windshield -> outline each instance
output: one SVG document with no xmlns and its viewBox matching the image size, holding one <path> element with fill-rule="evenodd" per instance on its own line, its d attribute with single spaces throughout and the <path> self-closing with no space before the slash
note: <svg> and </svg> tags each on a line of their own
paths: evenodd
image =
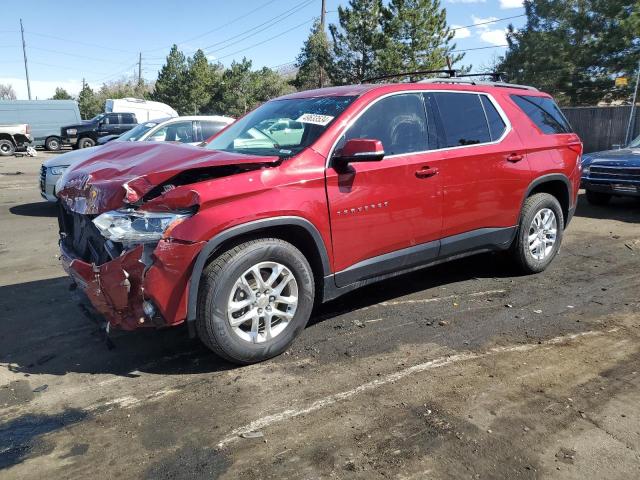
<svg viewBox="0 0 640 480">
<path fill-rule="evenodd" d="M 637 137 L 629 143 L 628 148 L 640 148 L 640 136 Z"/>
<path fill-rule="evenodd" d="M 337 96 L 296 99 L 275 100 L 264 104 L 236 122 L 210 141 L 204 148 L 231 152 L 258 155 L 276 155 L 283 158 L 295 155 L 314 142 L 326 129 L 331 122 L 342 113 L 356 97 L 350 96 Z"/>
<path fill-rule="evenodd" d="M 89 120 L 91 122 L 96 122 L 103 118 L 104 117 L 104 113 L 100 113 L 102 114 L 99 114 Z"/>
<path fill-rule="evenodd" d="M 115 140 L 120 142 L 125 141 L 136 141 L 140 139 L 144 134 L 154 127 L 159 124 L 155 122 L 145 122 L 147 123 L 137 125 L 137 126 L 121 135 Z"/>
</svg>

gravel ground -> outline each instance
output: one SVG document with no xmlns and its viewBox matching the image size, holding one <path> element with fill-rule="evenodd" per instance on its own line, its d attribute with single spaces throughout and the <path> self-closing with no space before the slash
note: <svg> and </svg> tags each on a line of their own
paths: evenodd
<svg viewBox="0 0 640 480">
<path fill-rule="evenodd" d="M 0 159 L 0 479 L 55 478 L 234 478 L 377 479 L 502 478 L 621 479 L 640 478 L 640 227 L 640 203 L 618 199 L 605 209 L 588 206 L 582 197 L 559 256 L 547 271 L 536 276 L 516 277 L 507 260 L 497 255 L 482 255 L 428 269 L 358 290 L 321 308 L 288 353 L 270 362 L 239 368 L 219 360 L 196 341 L 189 340 L 184 329 L 114 334 L 115 349 L 108 349 L 102 334 L 69 299 L 68 282 L 57 262 L 55 208 L 40 200 L 37 185 L 39 164 L 48 155 L 41 152 L 37 158 Z"/>
</svg>

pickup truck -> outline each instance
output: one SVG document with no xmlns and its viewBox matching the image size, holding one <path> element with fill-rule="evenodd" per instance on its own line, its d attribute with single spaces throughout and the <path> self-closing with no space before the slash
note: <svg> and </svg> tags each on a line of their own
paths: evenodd
<svg viewBox="0 0 640 480">
<path fill-rule="evenodd" d="M 11 125 L 0 125 L 0 156 L 10 156 L 14 154 L 16 150 L 25 147 L 34 140 L 31 134 L 31 127 L 27 124 L 13 124 Z"/>
</svg>

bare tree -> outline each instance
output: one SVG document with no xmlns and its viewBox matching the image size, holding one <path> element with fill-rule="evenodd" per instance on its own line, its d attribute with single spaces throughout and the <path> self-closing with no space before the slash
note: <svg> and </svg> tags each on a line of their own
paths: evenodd
<svg viewBox="0 0 640 480">
<path fill-rule="evenodd" d="M 0 100 L 16 100 L 16 94 L 11 84 L 0 84 Z"/>
</svg>

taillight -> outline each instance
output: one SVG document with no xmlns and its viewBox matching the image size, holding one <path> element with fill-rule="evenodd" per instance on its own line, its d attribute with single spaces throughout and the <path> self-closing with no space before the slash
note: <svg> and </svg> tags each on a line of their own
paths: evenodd
<svg viewBox="0 0 640 480">
<path fill-rule="evenodd" d="M 31 128 L 29 124 L 26 124 L 26 133 L 29 134 L 31 133 Z"/>
</svg>

